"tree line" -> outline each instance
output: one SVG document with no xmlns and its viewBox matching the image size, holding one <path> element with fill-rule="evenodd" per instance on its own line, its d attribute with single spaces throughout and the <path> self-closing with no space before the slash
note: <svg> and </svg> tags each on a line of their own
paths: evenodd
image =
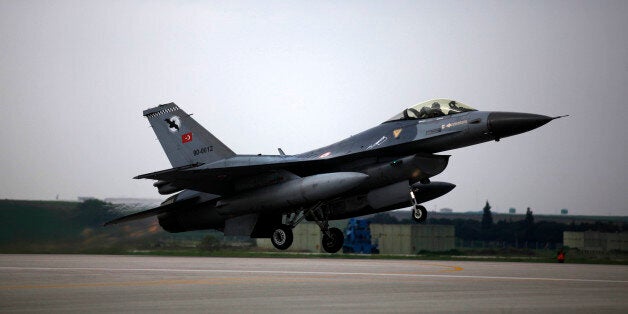
<svg viewBox="0 0 628 314">
<path fill-rule="evenodd" d="M 580 232 L 589 230 L 594 231 L 613 233 L 617 232 L 628 231 L 628 223 L 619 223 L 599 221 L 594 223 L 577 223 L 573 222 L 568 224 L 550 221 L 535 221 L 533 213 L 528 207 L 525 219 L 516 221 L 506 220 L 502 220 L 495 223 L 492 218 L 491 208 L 488 201 L 483 210 L 481 221 L 470 219 L 462 219 L 458 218 L 450 219 L 444 218 L 436 219 L 428 217 L 426 224 L 445 225 L 453 225 L 455 228 L 455 237 L 467 241 L 496 241 L 508 243 L 540 242 L 555 243 L 563 243 L 563 231 L 575 231 Z M 414 223 L 411 219 L 406 219 L 400 220 L 393 216 L 387 213 L 380 213 L 375 215 L 370 219 L 371 223 L 394 224 L 410 224 Z"/>
</svg>

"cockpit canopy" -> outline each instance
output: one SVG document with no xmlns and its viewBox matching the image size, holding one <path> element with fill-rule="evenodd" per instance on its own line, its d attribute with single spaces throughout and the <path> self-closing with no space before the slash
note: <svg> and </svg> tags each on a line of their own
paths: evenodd
<svg viewBox="0 0 628 314">
<path fill-rule="evenodd" d="M 459 102 L 447 99 L 434 99 L 416 105 L 406 109 L 400 113 L 387 120 L 386 122 L 404 120 L 416 120 L 425 119 L 457 114 L 470 111 L 477 111 L 477 110 Z"/>
</svg>

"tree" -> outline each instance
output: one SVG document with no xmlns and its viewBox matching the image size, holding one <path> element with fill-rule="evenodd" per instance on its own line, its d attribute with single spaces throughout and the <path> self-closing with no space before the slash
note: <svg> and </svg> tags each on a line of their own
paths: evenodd
<svg viewBox="0 0 628 314">
<path fill-rule="evenodd" d="M 535 239 L 534 229 L 535 229 L 533 212 L 531 211 L 530 207 L 528 207 L 526 213 L 526 215 L 524 223 L 524 240 L 529 241 L 534 241 Z"/>
<path fill-rule="evenodd" d="M 481 224 L 483 230 L 488 230 L 492 228 L 493 224 L 493 220 L 491 210 L 490 212 L 491 207 L 488 201 L 488 199 L 483 209 L 482 223 Z"/>
<path fill-rule="evenodd" d="M 530 225 L 530 226 L 534 225 L 534 218 L 533 213 L 530 208 L 531 207 L 528 207 L 526 212 L 526 216 L 525 221 L 526 221 L 526 225 Z"/>
</svg>

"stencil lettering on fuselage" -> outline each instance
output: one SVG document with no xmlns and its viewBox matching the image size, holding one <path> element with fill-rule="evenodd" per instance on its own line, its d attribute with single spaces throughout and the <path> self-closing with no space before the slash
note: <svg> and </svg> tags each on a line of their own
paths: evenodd
<svg viewBox="0 0 628 314">
<path fill-rule="evenodd" d="M 367 147 L 367 150 L 369 150 L 379 146 L 388 140 L 388 138 L 386 136 L 382 136 L 378 141 Z"/>
</svg>

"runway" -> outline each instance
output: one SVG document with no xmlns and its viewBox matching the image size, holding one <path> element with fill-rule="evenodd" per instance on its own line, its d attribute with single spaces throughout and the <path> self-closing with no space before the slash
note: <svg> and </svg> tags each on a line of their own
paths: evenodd
<svg viewBox="0 0 628 314">
<path fill-rule="evenodd" d="M 486 312 L 509 313 L 550 312 L 573 313 L 624 313 L 628 312 L 628 266 L 477 262 L 421 261 L 410 260 L 230 258 L 128 256 L 69 255 L 0 255 L 0 312 L 135 312 L 139 311 L 232 313 L 353 312 L 387 313 L 392 312 Z"/>
</svg>

